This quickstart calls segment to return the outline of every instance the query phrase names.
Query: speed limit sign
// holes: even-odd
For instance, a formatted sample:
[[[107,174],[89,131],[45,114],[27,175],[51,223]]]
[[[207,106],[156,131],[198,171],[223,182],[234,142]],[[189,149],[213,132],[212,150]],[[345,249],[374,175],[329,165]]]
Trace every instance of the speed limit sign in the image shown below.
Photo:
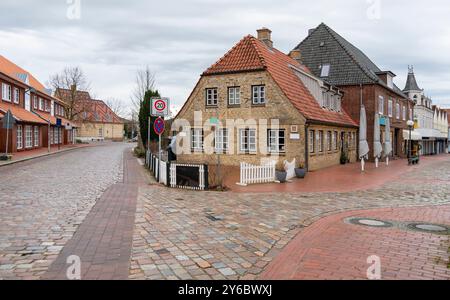
[[[165,117],[169,115],[169,108],[170,102],[168,98],[152,98],[151,101],[151,115],[157,117]]]

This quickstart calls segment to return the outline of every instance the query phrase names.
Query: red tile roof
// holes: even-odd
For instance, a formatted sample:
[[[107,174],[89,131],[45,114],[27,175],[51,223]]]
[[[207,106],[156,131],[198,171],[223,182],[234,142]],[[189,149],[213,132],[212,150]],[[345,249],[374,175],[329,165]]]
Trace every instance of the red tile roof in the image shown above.
[[[35,89],[43,93],[47,94],[47,92],[45,88],[32,74],[25,70],[20,67],[4,57],[0,55],[0,72],[1,72],[7,75],[12,78],[22,81],[19,76],[20,74],[24,74],[28,75],[29,81],[29,85]]]
[[[19,106],[7,103],[0,101],[0,111],[3,115],[9,110],[10,110],[16,120],[20,122],[31,123],[44,124],[48,124],[37,115],[31,112],[30,112]]]
[[[49,119],[51,124],[52,125],[56,125],[56,121],[58,117],[59,118],[62,120],[62,126],[69,124],[73,127],[78,127],[80,126],[76,123],[65,118],[52,116],[51,115],[50,113],[42,112],[40,112],[40,111],[36,113],[42,118],[48,122]]]
[[[239,72],[263,70],[267,70],[274,80],[278,85],[297,110],[309,120],[327,123],[351,126],[358,126],[345,111],[339,112],[330,111],[322,108],[296,74],[292,67],[300,69],[310,74],[312,73],[304,66],[289,56],[274,48],[269,48],[262,42],[250,35],[245,37],[217,62],[204,72],[202,76]]]
[[[123,120],[112,111],[112,110],[104,101],[100,100],[92,99],[88,91],[79,91],[77,90],[75,96],[75,109],[77,112],[76,120],[83,122],[102,123],[107,123],[124,124]],[[59,89],[54,93],[64,101],[64,99],[72,99],[72,91],[65,89]]]

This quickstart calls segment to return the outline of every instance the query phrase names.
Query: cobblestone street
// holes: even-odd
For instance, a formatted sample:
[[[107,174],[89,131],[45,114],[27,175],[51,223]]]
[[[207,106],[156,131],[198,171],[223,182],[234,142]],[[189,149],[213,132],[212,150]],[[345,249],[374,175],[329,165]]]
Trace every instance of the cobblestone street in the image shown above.
[[[382,187],[373,190],[342,193],[311,193],[285,194],[277,193],[253,194],[181,191],[153,186],[141,188],[138,203],[130,272],[130,279],[255,279],[294,237],[315,222],[327,216],[350,210],[374,209],[384,207],[430,206],[450,203],[450,158],[446,156],[422,165],[418,171],[410,172]],[[448,236],[442,237],[443,248],[450,246]],[[448,254],[444,254],[443,261],[448,260]],[[420,180],[422,184],[416,184]]]
[[[131,145],[117,143],[77,150],[40,159],[0,168],[0,279],[38,279],[44,274],[66,244],[72,237],[91,209],[106,188],[121,179],[123,150]]]

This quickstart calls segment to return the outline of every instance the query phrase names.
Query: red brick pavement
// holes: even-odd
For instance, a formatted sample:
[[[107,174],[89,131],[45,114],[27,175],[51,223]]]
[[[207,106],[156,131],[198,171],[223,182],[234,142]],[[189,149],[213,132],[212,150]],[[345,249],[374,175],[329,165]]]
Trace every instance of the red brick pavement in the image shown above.
[[[390,228],[375,228],[348,224],[343,221],[349,217],[362,217],[403,223],[416,221],[437,224],[450,225],[450,205],[445,206],[380,209],[374,210],[352,211],[330,216],[316,222],[304,230],[272,261],[261,275],[259,279],[286,279],[290,280],[307,279],[367,279],[367,270],[370,265],[366,262],[369,256],[376,255],[381,258],[381,279],[390,280],[404,279],[408,280],[419,279],[445,279],[450,280],[450,236],[405,230],[402,226]]]
[[[381,162],[379,168],[376,168],[374,163],[367,163],[365,173],[361,172],[360,163],[347,164],[343,166],[339,165],[308,173],[305,179],[293,179],[292,183],[278,184],[275,183],[250,185],[245,187],[236,185],[239,180],[239,168],[228,169],[223,183],[234,192],[241,193],[257,193],[280,192],[295,193],[304,192],[308,193],[325,192],[350,192],[378,188],[391,181],[396,180],[406,174],[417,172],[427,166],[436,162],[448,160],[448,154],[433,156],[423,156],[419,165],[409,166],[406,159],[393,160],[388,166]],[[324,178],[328,179],[324,185]]]
[[[76,255],[80,257],[81,265],[81,279],[86,280],[121,280],[128,279],[131,250],[138,191],[139,185],[145,184],[145,177],[140,166],[128,149],[124,154],[123,183],[116,184],[107,189],[97,202],[72,238],[65,246],[57,258],[42,279],[56,279],[60,280],[67,279],[66,273],[69,265],[66,260],[69,256]]]

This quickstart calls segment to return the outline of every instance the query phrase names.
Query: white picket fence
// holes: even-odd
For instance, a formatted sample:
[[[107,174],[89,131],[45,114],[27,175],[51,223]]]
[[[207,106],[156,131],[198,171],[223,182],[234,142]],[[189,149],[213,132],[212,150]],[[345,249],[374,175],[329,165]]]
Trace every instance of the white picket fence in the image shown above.
[[[240,167],[240,181],[238,185],[246,186],[250,184],[266,183],[275,182],[276,178],[275,169],[276,171],[276,162],[273,161],[266,164],[260,165],[262,166],[257,166],[243,162],[241,162]]]
[[[160,169],[159,183],[163,184],[167,186],[168,185],[167,178],[167,163],[163,161],[161,161],[159,171]]]

